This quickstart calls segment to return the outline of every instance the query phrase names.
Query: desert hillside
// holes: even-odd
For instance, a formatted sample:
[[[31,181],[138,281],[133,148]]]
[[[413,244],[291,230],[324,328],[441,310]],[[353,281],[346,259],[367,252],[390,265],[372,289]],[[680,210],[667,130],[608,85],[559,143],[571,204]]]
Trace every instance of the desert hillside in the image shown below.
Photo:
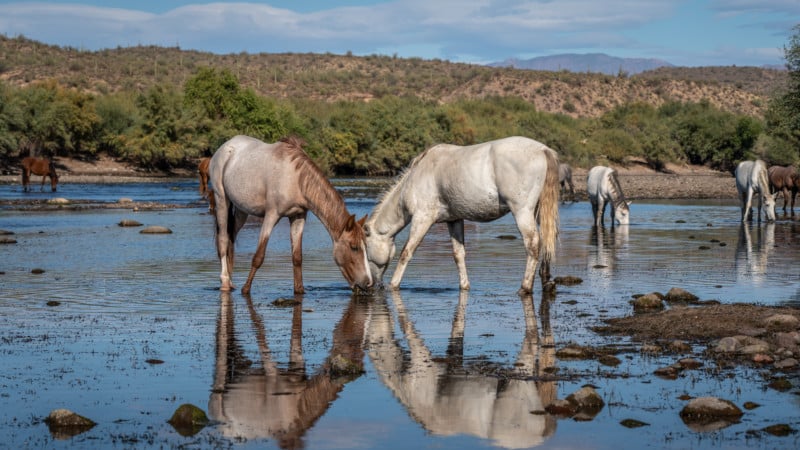
[[[17,86],[24,86],[38,80],[55,79],[65,85],[92,92],[105,93],[123,90],[142,90],[158,82],[181,85],[201,67],[227,68],[235,74],[242,85],[264,95],[273,97],[332,101],[345,100],[368,100],[388,95],[417,96],[428,101],[449,102],[457,99],[493,96],[517,96],[535,104],[539,111],[565,114],[575,117],[595,117],[620,104],[638,102],[659,105],[669,101],[694,102],[705,100],[726,111],[761,116],[771,94],[785,84],[788,74],[784,71],[751,67],[663,68],[631,76],[622,73],[616,76],[593,73],[554,72],[492,67],[443,61],[373,55],[364,57],[328,54],[218,54],[152,46],[143,46],[94,51],[48,45],[27,39],[0,36],[0,79]]]

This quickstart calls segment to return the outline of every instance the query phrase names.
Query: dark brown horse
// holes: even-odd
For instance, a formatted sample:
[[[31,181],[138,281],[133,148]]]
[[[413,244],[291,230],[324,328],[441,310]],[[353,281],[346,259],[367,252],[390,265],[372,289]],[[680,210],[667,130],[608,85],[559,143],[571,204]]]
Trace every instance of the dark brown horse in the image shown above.
[[[54,163],[51,159],[43,158],[27,157],[22,160],[22,182],[23,190],[27,192],[29,190],[30,178],[31,175],[38,175],[42,176],[41,188],[40,191],[43,191],[44,184],[47,177],[50,177],[51,187],[51,191],[54,192],[57,190],[58,177]]]
[[[781,192],[783,197],[783,213],[786,214],[787,205],[791,199],[790,213],[794,217],[794,210],[795,198],[800,188],[800,176],[797,172],[794,166],[771,166],[768,170],[769,188],[771,193]]]
[[[209,211],[213,212],[215,209],[215,205],[214,196],[210,194],[208,186],[209,178],[209,166],[211,157],[203,157],[198,165],[199,181],[199,191],[202,197],[209,201]]]

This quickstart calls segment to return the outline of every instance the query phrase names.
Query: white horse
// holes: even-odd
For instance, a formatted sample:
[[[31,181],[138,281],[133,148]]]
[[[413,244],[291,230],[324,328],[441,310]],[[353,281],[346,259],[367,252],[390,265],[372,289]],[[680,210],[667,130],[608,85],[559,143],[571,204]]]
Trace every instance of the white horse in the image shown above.
[[[559,176],[560,192],[562,196],[562,200],[566,198],[566,195],[568,192],[571,203],[575,201],[574,185],[572,179],[572,169],[570,165],[565,163],[559,163]]]
[[[414,159],[395,185],[385,194],[364,226],[367,244],[367,252],[374,281],[378,286],[395,252],[394,237],[411,222],[411,227],[408,239],[400,255],[391,283],[393,289],[399,288],[403,274],[414,252],[433,223],[447,222],[460,279],[460,289],[470,289],[465,263],[464,234],[464,220],[484,222],[498,219],[511,211],[515,219],[527,252],[527,264],[519,293],[532,292],[536,268],[541,259],[540,275],[544,284],[549,280],[549,262],[555,252],[558,227],[558,157],[556,152],[539,142],[523,137],[510,137],[465,147],[442,143],[428,149]]]
[[[751,211],[754,193],[759,195],[758,214],[758,221],[761,222],[761,211],[763,205],[765,212],[766,220],[771,222],[775,220],[775,196],[770,194],[768,178],[768,171],[765,162],[761,160],[743,161],[737,165],[735,172],[736,185],[741,206],[742,222],[746,222],[752,219]]]
[[[630,215],[629,207],[631,203],[626,200],[617,176],[617,172],[609,167],[601,166],[595,166],[589,172],[587,176],[587,194],[592,206],[593,215],[595,220],[595,226],[600,227],[604,227],[604,216],[606,204],[610,204],[611,220],[611,226],[614,227],[615,221],[622,225],[629,225]]]

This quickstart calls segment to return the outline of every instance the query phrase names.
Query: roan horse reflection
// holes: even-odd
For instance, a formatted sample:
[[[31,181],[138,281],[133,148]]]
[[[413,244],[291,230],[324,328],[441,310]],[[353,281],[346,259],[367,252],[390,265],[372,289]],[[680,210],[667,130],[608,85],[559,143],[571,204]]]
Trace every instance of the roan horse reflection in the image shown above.
[[[262,319],[255,309],[250,297],[246,296],[247,304],[260,353],[261,367],[254,367],[244,364],[244,352],[237,343],[234,331],[234,310],[230,292],[221,292],[217,336],[217,353],[213,389],[209,402],[209,413],[212,419],[223,422],[218,426],[223,435],[236,439],[273,438],[282,449],[304,448],[303,436],[329,408],[347,383],[359,377],[363,371],[364,350],[362,345],[370,306],[369,302],[353,298],[333,332],[332,346],[329,355],[314,374],[307,375],[302,346],[302,318],[301,301],[293,308],[288,368],[282,369],[272,356]]]
[[[463,361],[465,319],[468,291],[461,291],[453,322],[446,358],[435,358],[416,331],[407,313],[398,290],[391,293],[400,329],[407,344],[407,350],[394,335],[395,326],[385,300],[376,301],[369,324],[368,339],[368,354],[381,380],[408,411],[409,415],[431,433],[446,436],[465,434],[491,440],[493,445],[509,448],[526,448],[538,445],[555,432],[556,422],[554,417],[542,411],[556,399],[557,389],[555,380],[546,380],[545,369],[554,367],[555,349],[549,322],[549,298],[543,298],[541,304],[542,336],[540,340],[532,296],[521,296],[526,328],[521,348],[514,366],[503,373],[503,377],[488,375],[482,370],[472,370]]]
[[[231,290],[235,240],[249,215],[263,218],[257,246],[246,282],[242,288],[242,293],[249,294],[254,276],[264,261],[267,244],[274,227],[282,217],[289,217],[294,285],[294,293],[304,293],[302,274],[302,234],[309,209],[320,221],[332,237],[334,259],[351,288],[367,289],[372,286],[372,279],[368,265],[362,226],[366,217],[358,221],[348,211],[343,199],[330,182],[302,149],[302,141],[296,138],[289,138],[273,144],[268,144],[254,138],[240,135],[229,140],[216,151],[210,162],[209,173],[215,198],[216,248],[221,263],[220,290]]]
[[[385,272],[395,253],[395,236],[410,223],[410,231],[391,280],[391,288],[397,289],[414,252],[433,223],[447,223],[459,276],[460,289],[470,289],[465,262],[464,231],[464,220],[483,222],[495,220],[511,212],[522,236],[527,254],[526,267],[519,292],[523,294],[532,292],[537,265],[541,262],[540,275],[544,284],[549,280],[549,263],[555,252],[558,230],[558,157],[555,151],[536,141],[523,137],[510,137],[465,147],[447,144],[434,145],[416,157],[395,184],[382,198],[365,225],[370,266],[376,283],[380,283]]]

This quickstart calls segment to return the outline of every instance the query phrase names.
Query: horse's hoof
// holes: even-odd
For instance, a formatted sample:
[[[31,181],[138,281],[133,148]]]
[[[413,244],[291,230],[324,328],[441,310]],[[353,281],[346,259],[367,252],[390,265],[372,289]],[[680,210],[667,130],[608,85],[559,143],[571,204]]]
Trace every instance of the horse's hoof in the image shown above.
[[[233,290],[233,286],[229,285],[222,285],[219,290],[223,292],[228,292]]]

